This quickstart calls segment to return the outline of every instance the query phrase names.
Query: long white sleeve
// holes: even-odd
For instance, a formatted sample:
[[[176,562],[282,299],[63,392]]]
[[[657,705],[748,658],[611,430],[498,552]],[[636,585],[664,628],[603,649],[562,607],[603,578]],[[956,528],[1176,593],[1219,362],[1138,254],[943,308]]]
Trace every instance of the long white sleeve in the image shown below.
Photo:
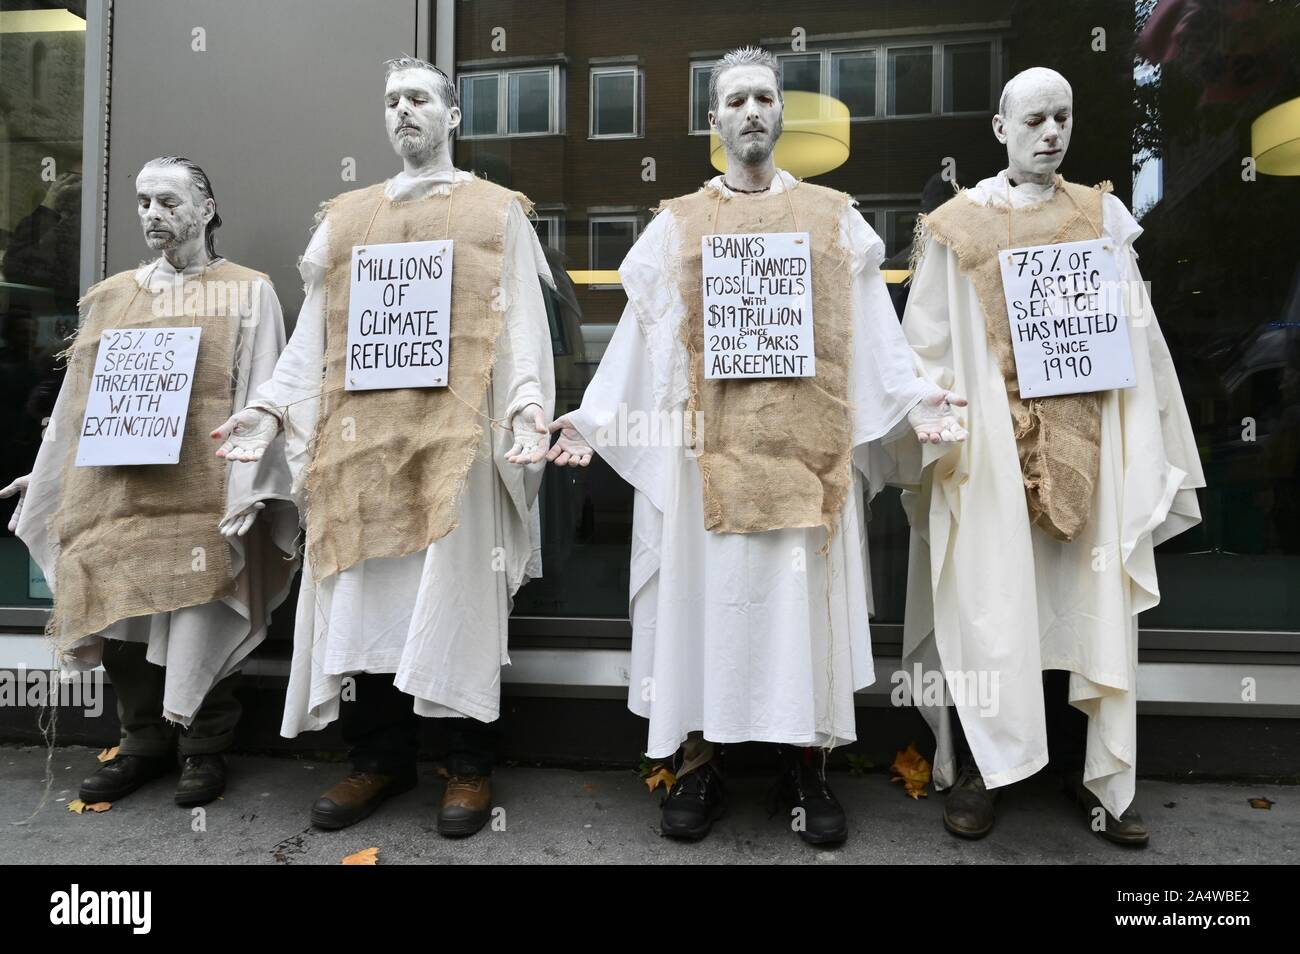
[[[325,364],[325,283],[328,260],[328,217],[316,229],[299,265],[299,270],[305,284],[306,295],[293,332],[275,364],[272,374],[249,393],[254,395],[248,406],[272,409],[283,421],[283,432],[280,437],[291,474],[294,494],[299,492],[309,459],[308,448],[318,420]]]
[[[883,242],[855,209],[847,208],[841,226],[841,239],[851,251],[853,272],[851,301],[853,329],[853,349],[848,398],[853,408],[852,445],[856,448],[875,440],[896,436],[908,412],[930,389],[930,384],[918,377],[913,356],[898,320],[879,266],[884,256]]]

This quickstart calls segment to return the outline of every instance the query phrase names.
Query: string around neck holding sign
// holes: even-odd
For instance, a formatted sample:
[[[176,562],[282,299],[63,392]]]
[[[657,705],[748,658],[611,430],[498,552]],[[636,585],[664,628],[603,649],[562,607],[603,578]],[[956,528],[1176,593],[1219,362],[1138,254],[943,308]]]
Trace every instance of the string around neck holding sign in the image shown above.
[[[507,426],[508,422],[504,419],[498,419],[484,413],[458,394],[448,379],[445,388],[455,399],[477,416],[487,421],[491,427],[495,428]],[[369,237],[380,210],[387,205],[397,204],[381,191],[380,197],[373,210],[364,233],[361,246],[368,245]],[[451,183],[446,191],[447,203],[443,234],[444,241],[450,239],[450,225],[455,183]],[[312,397],[319,398],[345,388],[329,388]],[[286,416],[289,405],[285,405]],[[304,398],[303,400],[310,400],[313,398]],[[289,403],[301,403],[297,401]]]
[[[1079,205],[1065,185],[1063,177],[1059,173],[1054,176],[1054,190],[1063,193],[1080,216],[1085,220],[1095,233],[1097,239],[1103,239],[1102,229],[1095,223]],[[1010,249],[1014,247],[1012,228],[1013,202],[1011,188],[1011,180],[1009,175],[1005,175],[1004,180],[1006,187],[1007,217],[1008,236],[1006,248]]]
[[[800,231],[796,212],[789,194],[791,190],[798,185],[798,180],[794,180],[793,185],[782,188],[781,193],[785,198],[794,226],[793,232]],[[717,234],[717,225],[723,193],[722,187],[716,190],[715,206],[710,229],[710,234]],[[758,190],[754,193],[748,193],[732,189],[726,183],[725,177],[720,184],[729,190],[741,194],[760,194],[771,189],[770,185],[764,190]]]

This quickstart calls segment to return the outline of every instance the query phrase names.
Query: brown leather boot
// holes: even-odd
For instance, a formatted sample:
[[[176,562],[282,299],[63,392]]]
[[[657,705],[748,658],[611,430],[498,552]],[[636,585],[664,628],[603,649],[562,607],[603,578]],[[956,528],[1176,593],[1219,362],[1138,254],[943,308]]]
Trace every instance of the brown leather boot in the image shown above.
[[[350,826],[370,815],[385,799],[409,790],[415,786],[415,775],[413,771],[399,775],[386,775],[377,773],[354,771],[322,795],[313,806],[311,813],[311,823],[318,828],[334,830]]]
[[[1099,799],[1084,785],[1083,772],[1068,773],[1065,779],[1065,793],[1082,808],[1084,818],[1093,832],[1103,839],[1122,846],[1135,847],[1145,846],[1149,840],[1149,833],[1140,814],[1130,805],[1118,819],[1103,808]]]
[[[442,799],[437,820],[437,831],[445,837],[466,837],[477,833],[489,819],[491,811],[491,777],[484,775],[453,775],[448,780]]]
[[[943,819],[944,826],[951,833],[962,838],[976,840],[987,836],[995,824],[995,804],[997,797],[997,790],[990,792],[986,787],[981,774],[974,762],[966,762],[961,765],[957,778],[946,798]]]

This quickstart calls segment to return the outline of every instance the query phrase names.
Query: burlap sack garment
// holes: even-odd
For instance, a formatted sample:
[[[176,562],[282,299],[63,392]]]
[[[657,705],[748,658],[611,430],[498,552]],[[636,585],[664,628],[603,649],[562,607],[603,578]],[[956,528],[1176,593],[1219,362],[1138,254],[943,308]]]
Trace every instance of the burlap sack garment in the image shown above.
[[[954,250],[962,273],[972,283],[986,318],[987,340],[1004,378],[1031,523],[1058,540],[1072,541],[1088,523],[1100,460],[1100,392],[1021,399],[997,252],[1007,249],[1101,238],[1103,195],[1112,190],[1109,181],[1092,188],[1070,183],[1059,177],[1052,198],[1038,205],[1012,210],[992,204],[979,206],[960,193],[923,219],[917,230]],[[1008,239],[1009,216],[1012,232]]]
[[[531,208],[525,196],[475,178],[454,186],[449,193],[396,203],[384,197],[383,183],[337,196],[325,207],[329,223],[329,266],[326,278],[326,358],[321,413],[312,444],[312,460],[306,478],[305,515],[307,545],[314,580],[321,580],[371,557],[398,557],[422,550],[457,527],[460,498],[480,441],[481,429],[478,413],[493,371],[497,339],[504,324],[501,283],[507,213],[512,200]],[[344,387],[352,246],[453,239],[449,388],[346,391]]]
[[[240,324],[239,303],[246,295],[205,295],[198,314],[154,314],[154,294],[139,287],[132,272],[122,272],[91,287],[81,301],[82,325],[70,349],[60,417],[54,423],[56,440],[69,435],[59,510],[51,517],[50,532],[56,543],[55,600],[47,632],[61,648],[122,619],[205,604],[229,595],[234,586],[229,545],[217,530],[226,508],[227,461],[217,458],[209,434],[232,414],[232,368]],[[105,329],[191,326],[202,328],[180,460],[177,464],[104,467],[73,466],[101,335]],[[226,261],[205,270],[204,284],[244,289],[265,275]],[[191,302],[188,281],[181,301]]]
[[[822,526],[833,532],[851,483],[851,437],[848,379],[852,349],[850,253],[840,243],[840,223],[852,199],[843,193],[807,183],[799,183],[782,194],[746,195],[723,200],[709,188],[662,203],[661,209],[670,209],[681,234],[679,288],[688,313],[680,331],[689,357],[688,421],[702,417],[703,437],[699,460],[702,479],[705,528],[716,532],[751,533],[776,529]],[[703,363],[704,340],[701,237],[707,234],[805,231],[810,234],[816,377],[705,381]]]

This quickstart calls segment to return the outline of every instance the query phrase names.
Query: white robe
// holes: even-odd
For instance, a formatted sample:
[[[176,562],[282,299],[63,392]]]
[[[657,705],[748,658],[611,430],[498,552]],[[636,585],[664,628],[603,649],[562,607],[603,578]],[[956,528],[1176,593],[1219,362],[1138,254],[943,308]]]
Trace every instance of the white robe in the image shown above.
[[[569,415],[576,428],[635,490],[630,585],[633,638],[628,708],[649,720],[648,756],[666,758],[696,729],[715,742],[763,741],[830,748],[856,739],[853,692],[874,682],[869,633],[871,606],[866,544],[863,480],[857,469],[828,555],[817,554],[827,539],[823,528],[786,529],[744,535],[705,531],[699,467],[682,446],[634,446],[617,435],[618,421],[684,414],[687,399],[686,354],[676,334],[687,311],[678,289],[679,231],[670,211],[654,218],[619,268],[629,302],[579,409]],[[867,443],[907,431],[906,414],[928,387],[916,374],[879,268],[884,245],[855,209],[848,208],[841,223],[841,240],[851,250],[853,351],[849,380],[854,462],[865,471]],[[708,183],[728,201],[747,201],[724,187],[720,176]],[[771,187],[779,193],[795,180],[781,171]]]
[[[259,465],[231,464],[227,467],[226,516],[233,516],[259,500],[269,503],[247,535],[230,541],[236,587],[231,596],[207,604],[121,620],[98,634],[79,641],[61,654],[60,665],[65,670],[91,669],[101,664],[104,637],[148,644],[146,659],[166,668],[163,713],[167,720],[188,727],[212,685],[236,671],[264,638],[272,611],[286,598],[297,566],[295,540],[297,518],[291,503],[289,474],[278,443]],[[279,298],[269,283],[256,279],[249,290],[249,317],[240,319],[232,382],[232,408],[240,408],[271,374],[286,340]],[[46,440],[38,451],[18,530],[57,598],[55,567],[57,544],[47,529],[60,504],[66,446],[56,440]],[[152,293],[173,292],[182,277],[163,257],[136,269],[135,280]],[[58,420],[65,393],[61,388],[52,420]],[[199,273],[191,269],[185,277],[192,282]]]
[[[540,525],[535,500],[545,462],[520,467],[503,459],[513,442],[508,424],[514,412],[533,402],[550,415],[555,401],[550,331],[538,276],[551,282],[543,252],[521,206],[515,201],[509,210],[501,281],[509,296],[493,372],[481,412],[508,423],[496,429],[482,419],[483,436],[460,501],[459,527],[421,551],[397,558],[371,558],[315,583],[306,557],[295,622],[294,647],[282,729],[285,738],[325,727],[338,717],[343,676],[357,672],[393,673],[395,686],[413,697],[413,710],[423,716],[465,716],[489,723],[499,717],[500,667],[508,663],[507,622],[514,594],[526,580],[541,576]],[[285,413],[288,461],[294,476],[294,493],[301,495],[317,418],[325,358],[324,289],[328,264],[328,215],[314,232],[300,265],[307,293],[295,330],[273,376],[252,403]],[[457,170],[414,177],[402,172],[386,183],[385,194],[395,201],[422,198],[472,178],[468,172]]]
[[[1205,486],[1199,457],[1171,358],[1143,288],[1139,313],[1129,317],[1137,386],[1103,393],[1101,408],[1101,459],[1091,518],[1081,535],[1070,543],[1058,542],[1030,524],[1002,374],[986,342],[985,319],[973,286],[960,272],[954,252],[930,239],[914,280],[902,327],[927,378],[968,398],[968,443],[952,446],[897,442],[904,502],[912,527],[904,642],[904,673],[920,663],[927,672],[943,668],[951,689],[955,672],[994,674],[998,680],[995,712],[986,698],[956,705],[971,751],[989,788],[1007,785],[1035,773],[1048,762],[1041,670],[1069,670],[1069,702],[1089,716],[1084,782],[1118,818],[1132,801],[1135,783],[1137,615],[1160,602],[1153,548],[1200,521],[1195,488]],[[1104,233],[1116,242],[1121,281],[1141,282],[1132,243],[1142,230],[1117,197],[1103,198]],[[936,735],[935,782],[941,789],[951,784],[956,774],[945,705],[921,706]],[[1007,183],[1004,172],[967,191],[962,200],[1006,206]],[[1048,199],[1054,187],[1026,184],[1010,189],[1014,210]]]

